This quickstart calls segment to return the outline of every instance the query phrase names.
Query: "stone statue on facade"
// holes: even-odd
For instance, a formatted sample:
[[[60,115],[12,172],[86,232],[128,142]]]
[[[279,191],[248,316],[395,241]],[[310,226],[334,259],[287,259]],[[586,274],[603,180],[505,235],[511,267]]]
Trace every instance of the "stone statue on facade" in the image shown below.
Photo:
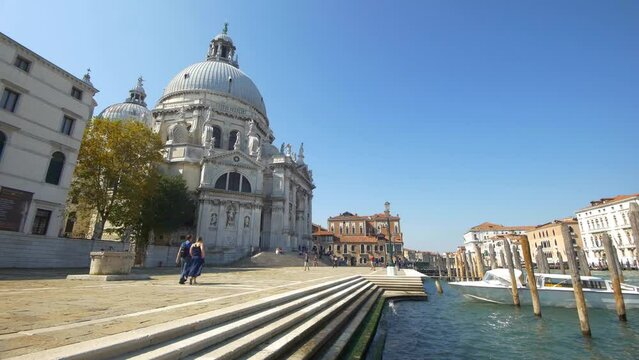
[[[227,213],[226,223],[226,227],[230,227],[235,225],[235,217],[236,211],[234,206],[233,205],[229,205],[227,208],[226,215]]]
[[[217,227],[218,216],[217,213],[212,213],[211,216],[210,220],[210,224],[208,224],[212,227]]]
[[[261,146],[259,147],[258,148],[256,152],[256,161],[261,161],[261,157],[262,151]]]
[[[206,143],[205,147],[206,153],[206,157],[211,157],[214,155],[214,151],[215,147],[214,146],[216,139],[215,137],[211,137],[211,139]]]
[[[201,141],[202,145],[208,148],[212,137],[213,137],[213,128],[211,124],[212,116],[212,112],[210,108],[207,108],[205,119],[203,126]]]
[[[244,228],[249,228],[250,226],[250,218],[249,216],[245,216],[244,221]]]
[[[260,146],[260,141],[259,137],[256,132],[254,126],[254,122],[252,119],[249,123],[249,129],[247,134],[248,144],[248,152],[250,156],[256,155],[257,150]]]
[[[301,143],[299,150],[299,155],[298,153],[297,159],[299,159],[299,162],[303,164],[304,162],[304,150],[303,143]]]
[[[292,145],[288,144],[285,146],[285,150],[284,152],[285,156],[290,157],[291,157],[291,146]]]
[[[282,143],[280,149],[280,153],[283,154],[284,154],[285,148],[285,143]]]
[[[235,141],[233,148],[233,150],[240,150],[241,142],[241,137],[239,133],[238,134]]]

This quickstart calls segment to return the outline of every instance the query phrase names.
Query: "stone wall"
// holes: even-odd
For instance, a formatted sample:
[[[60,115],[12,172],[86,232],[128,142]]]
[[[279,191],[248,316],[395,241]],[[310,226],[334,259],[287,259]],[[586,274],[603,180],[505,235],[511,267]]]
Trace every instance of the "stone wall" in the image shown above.
[[[108,250],[121,251],[128,247],[121,242],[104,240],[96,241],[83,239],[55,238],[0,231],[0,249],[2,249],[2,256],[0,256],[0,268],[88,268],[90,264],[89,252],[93,251]],[[144,267],[174,266],[178,247],[160,246],[149,245],[145,260]]]

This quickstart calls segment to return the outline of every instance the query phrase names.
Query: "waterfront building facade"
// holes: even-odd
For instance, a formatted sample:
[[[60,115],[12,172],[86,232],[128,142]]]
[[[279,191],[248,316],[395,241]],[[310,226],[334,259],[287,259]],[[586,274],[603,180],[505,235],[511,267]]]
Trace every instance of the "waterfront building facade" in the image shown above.
[[[619,260],[623,265],[636,267],[636,253],[637,249],[634,236],[632,231],[629,213],[631,203],[639,204],[639,193],[630,195],[623,195],[591,201],[590,206],[576,211],[577,218],[582,237],[587,260],[591,266],[602,266],[605,262],[605,253],[602,241],[602,233],[608,233],[616,247]]]
[[[334,235],[333,246],[329,250],[342,259],[349,265],[367,265],[371,255],[380,263],[386,263],[390,254],[390,244],[392,244],[394,257],[399,259],[403,254],[403,235],[401,231],[401,224],[399,215],[391,215],[388,206],[385,212],[368,216],[362,216],[348,212],[343,213],[337,216],[328,218],[328,231]],[[387,228],[390,221],[390,229]]]
[[[312,230],[313,248],[310,250],[318,251],[322,253],[326,253],[332,249],[334,242],[334,237],[333,233],[322,227],[316,224],[312,224]]]
[[[81,80],[0,32],[0,90],[1,94],[0,109],[0,231],[51,237],[57,237],[65,234],[65,228],[72,227],[73,217],[65,224],[65,206],[69,189],[85,127],[92,115],[96,104],[93,96],[99,91],[92,86],[88,72]]]
[[[567,258],[565,251],[565,244],[568,240],[575,246],[584,247],[576,218],[565,218],[567,219],[555,220],[545,224],[539,225],[527,231],[528,238],[531,249],[531,254],[536,254],[537,247],[541,246],[544,254],[550,264],[559,264],[559,253],[563,261],[566,262]],[[563,229],[567,229],[571,238],[565,238]]]

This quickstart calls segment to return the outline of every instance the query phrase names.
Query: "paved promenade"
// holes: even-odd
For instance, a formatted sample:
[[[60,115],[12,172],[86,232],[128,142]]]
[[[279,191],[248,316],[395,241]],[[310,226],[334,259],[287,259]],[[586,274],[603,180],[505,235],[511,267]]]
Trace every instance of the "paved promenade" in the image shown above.
[[[192,315],[222,308],[352,275],[385,274],[385,269],[379,269],[375,273],[366,267],[312,267],[310,271],[305,271],[300,267],[258,268],[260,267],[207,268],[198,280],[199,285],[178,285],[178,268],[149,269],[142,271],[151,276],[152,280],[112,282],[65,280],[66,274],[85,274],[89,269],[55,270],[28,270],[0,269],[0,359],[74,343],[169,321]]]

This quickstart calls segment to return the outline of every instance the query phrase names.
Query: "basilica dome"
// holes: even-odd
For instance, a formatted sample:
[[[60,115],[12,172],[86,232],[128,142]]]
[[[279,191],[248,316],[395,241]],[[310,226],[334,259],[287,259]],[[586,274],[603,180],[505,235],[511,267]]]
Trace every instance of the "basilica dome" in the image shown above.
[[[253,81],[243,72],[239,68],[235,47],[231,38],[227,33],[227,23],[222,31],[212,39],[209,45],[206,61],[195,63],[182,70],[172,79],[164,90],[160,102],[174,95],[190,92],[205,91],[234,98],[252,107],[266,117],[266,111],[262,96]]]
[[[233,97],[253,107],[263,115],[266,116],[266,109],[261,95],[258,89],[251,79],[239,69],[227,62],[206,60],[189,66],[177,74],[169,83],[165,89],[162,97],[160,101],[172,95],[185,92],[202,90]]]
[[[148,125],[152,124],[152,112],[146,107],[147,105],[145,102],[146,94],[142,85],[143,79],[140,77],[136,86],[129,91],[130,95],[124,102],[111,105],[104,109],[98,116],[110,120],[117,120],[134,119]]]

